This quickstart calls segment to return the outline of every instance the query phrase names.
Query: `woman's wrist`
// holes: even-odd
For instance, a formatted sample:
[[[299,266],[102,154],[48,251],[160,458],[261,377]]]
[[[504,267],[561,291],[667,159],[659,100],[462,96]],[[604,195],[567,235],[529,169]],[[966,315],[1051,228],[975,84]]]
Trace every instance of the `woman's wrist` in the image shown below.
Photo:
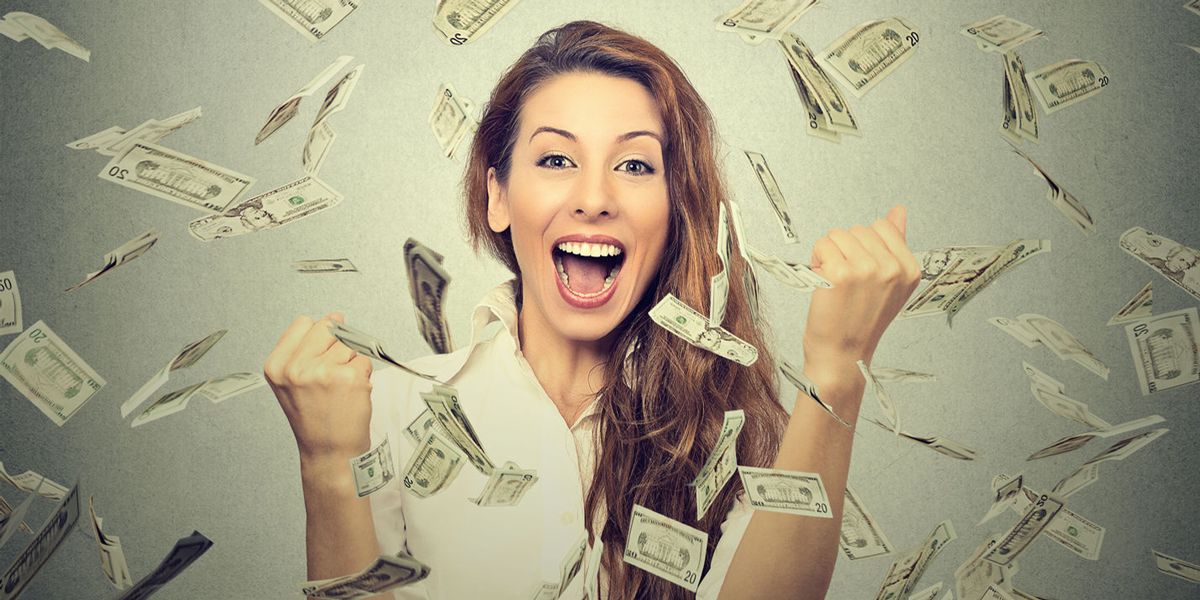
[[[330,454],[325,454],[318,456],[309,455],[305,457],[302,453],[300,463],[302,486],[305,492],[336,493],[348,492],[354,495],[355,487],[350,461],[354,457]]]

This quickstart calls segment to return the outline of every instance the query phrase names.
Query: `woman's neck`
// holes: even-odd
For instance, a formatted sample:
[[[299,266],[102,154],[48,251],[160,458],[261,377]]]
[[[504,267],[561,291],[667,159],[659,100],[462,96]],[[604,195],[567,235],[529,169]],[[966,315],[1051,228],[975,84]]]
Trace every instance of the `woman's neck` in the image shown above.
[[[604,370],[603,366],[608,357],[611,341],[606,338],[594,341],[582,341],[565,338],[547,323],[543,314],[536,308],[524,303],[518,310],[518,332],[521,351],[543,389],[556,406],[569,428],[573,425],[579,416],[594,399],[603,382]]]

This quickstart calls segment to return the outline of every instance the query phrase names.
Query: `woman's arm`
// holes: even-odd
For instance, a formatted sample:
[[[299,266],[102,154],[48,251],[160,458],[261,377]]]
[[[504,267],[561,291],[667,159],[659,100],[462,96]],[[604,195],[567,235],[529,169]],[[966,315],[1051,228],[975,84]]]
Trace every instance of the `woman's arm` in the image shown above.
[[[814,244],[813,269],[831,281],[833,288],[814,291],[804,337],[805,374],[813,381],[824,402],[849,423],[856,424],[866,382],[855,362],[861,359],[869,366],[879,339],[919,282],[919,268],[905,241],[906,211],[898,206],[870,227],[856,226],[848,230],[834,229]],[[772,468],[819,473],[829,497],[832,519],[759,511],[753,514],[723,582],[720,598],[775,598],[824,599],[829,586],[836,561],[845,492],[855,430],[843,427],[822,410],[813,399],[800,392]]]
[[[357,353],[336,339],[329,330],[330,321],[345,322],[338,312],[315,322],[306,317],[298,317],[284,333],[264,364],[264,374],[293,430],[300,456],[301,482],[305,501],[307,574],[309,580],[329,579],[358,572],[370,565],[380,554],[368,499],[357,497],[350,461],[369,450],[371,406],[371,359]],[[393,595],[389,592],[373,598],[390,599]]]

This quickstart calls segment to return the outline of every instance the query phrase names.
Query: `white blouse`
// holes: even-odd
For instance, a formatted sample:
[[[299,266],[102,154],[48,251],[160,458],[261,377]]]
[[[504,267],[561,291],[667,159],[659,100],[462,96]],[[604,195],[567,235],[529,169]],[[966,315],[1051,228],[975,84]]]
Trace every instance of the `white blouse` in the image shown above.
[[[497,465],[510,459],[523,469],[536,469],[539,478],[515,507],[480,507],[468,501],[482,490],[488,478],[467,462],[447,487],[426,499],[407,493],[401,484],[402,472],[416,448],[403,430],[427,408],[419,393],[430,390],[432,383],[393,367],[381,367],[372,373],[371,447],[388,437],[393,451],[397,478],[369,497],[381,553],[390,554],[403,550],[431,567],[427,579],[394,591],[397,600],[455,600],[476,598],[526,600],[536,598],[543,584],[557,585],[564,560],[585,536],[584,502],[594,466],[591,444],[598,419],[592,403],[570,428],[536,378],[519,347],[513,279],[494,287],[473,309],[471,344],[451,353],[425,356],[405,363],[417,371],[430,374],[456,388],[460,402],[487,453]],[[725,518],[709,570],[700,582],[697,598],[716,599],[734,553],[753,513],[742,496]],[[589,548],[578,573],[559,597],[572,600],[584,598],[584,579],[598,574],[585,572],[593,549]],[[600,575],[601,597],[605,597],[605,576]],[[488,327],[498,320],[504,327]]]

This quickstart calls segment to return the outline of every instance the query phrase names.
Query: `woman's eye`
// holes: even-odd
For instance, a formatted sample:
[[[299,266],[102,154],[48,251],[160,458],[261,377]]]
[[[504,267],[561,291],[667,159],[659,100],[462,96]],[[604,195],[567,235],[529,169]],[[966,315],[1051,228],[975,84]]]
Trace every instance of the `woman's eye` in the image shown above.
[[[542,157],[536,164],[539,166],[547,166],[552,169],[563,169],[573,164],[568,158],[563,155],[557,154],[552,154]]]
[[[620,164],[634,168],[628,168],[624,169],[625,172],[637,175],[649,175],[655,172],[654,168],[647,163],[643,161],[635,159],[631,159]]]

